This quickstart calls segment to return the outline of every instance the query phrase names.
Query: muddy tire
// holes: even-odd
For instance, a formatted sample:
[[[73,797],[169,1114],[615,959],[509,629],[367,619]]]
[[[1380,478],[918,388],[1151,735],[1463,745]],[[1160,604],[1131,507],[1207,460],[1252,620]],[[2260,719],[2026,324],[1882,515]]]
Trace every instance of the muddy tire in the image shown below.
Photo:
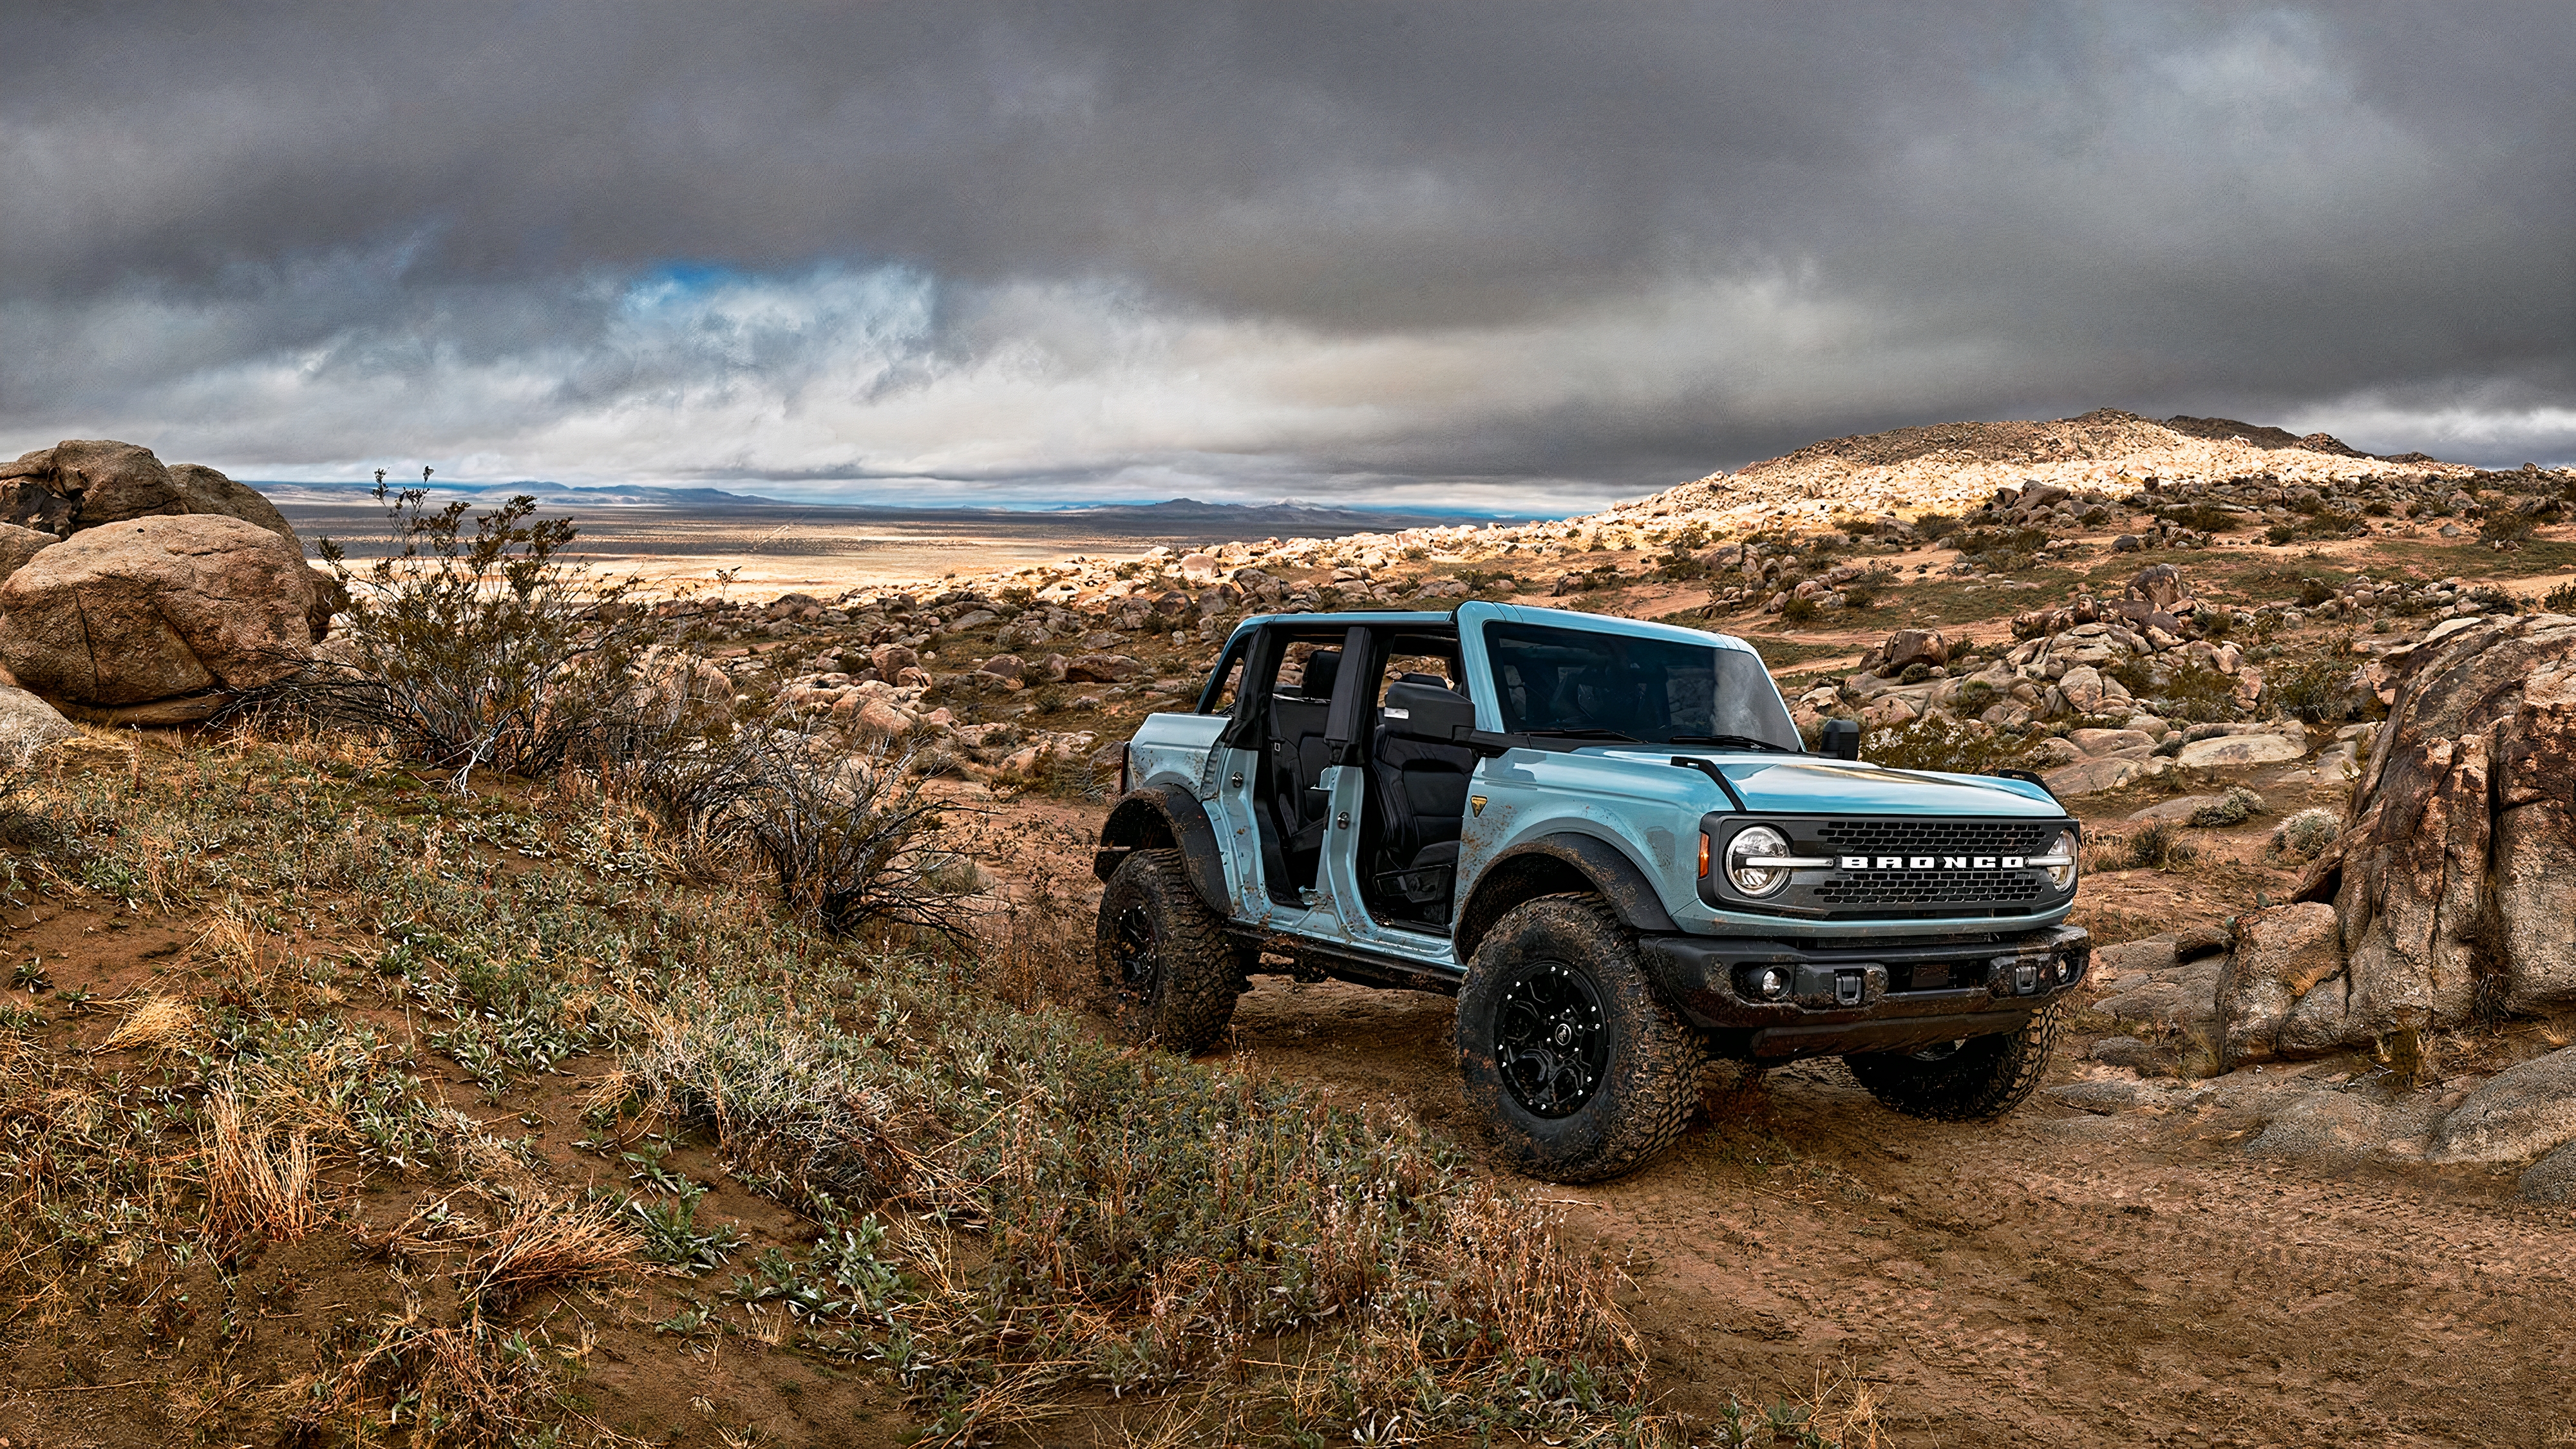
[[[1215,1044],[1225,1032],[1244,981],[1241,956],[1190,884],[1178,850],[1132,850],[1113,873],[1103,893],[1097,920],[1095,961],[1105,1007],[1120,1038],[1193,1056]]]
[[[1562,1183],[1594,1182],[1627,1173],[1664,1149],[1687,1127],[1697,1107],[1705,1049],[1699,1034],[1655,994],[1641,968],[1634,938],[1597,897],[1568,895],[1536,898],[1505,913],[1477,947],[1459,997],[1455,1035],[1467,1099],[1497,1157],[1517,1172]]]
[[[2002,1117],[2024,1102],[2042,1081],[2065,1015],[2062,1002],[2038,1012],[2017,1032],[1976,1037],[1912,1052],[1853,1053],[1843,1058],[1855,1078],[1884,1105],[1909,1116],[1942,1121],[1980,1121]]]

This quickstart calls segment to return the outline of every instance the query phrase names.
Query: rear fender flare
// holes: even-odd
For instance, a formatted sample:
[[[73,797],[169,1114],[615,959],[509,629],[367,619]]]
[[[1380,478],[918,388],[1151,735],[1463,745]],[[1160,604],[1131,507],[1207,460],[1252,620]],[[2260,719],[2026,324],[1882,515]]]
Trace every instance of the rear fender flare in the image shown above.
[[[1471,958],[1483,935],[1511,908],[1537,896],[1580,891],[1601,896],[1625,926],[1641,934],[1672,934],[1681,930],[1664,905],[1650,875],[1620,847],[1595,835],[1560,831],[1517,844],[1482,867],[1453,933],[1457,959],[1463,964]]]
[[[1185,789],[1164,783],[1135,790],[1118,799],[1103,827],[1093,873],[1105,883],[1130,850],[1172,848],[1181,852],[1189,882],[1204,904],[1224,920],[1234,916],[1218,836],[1203,804]]]

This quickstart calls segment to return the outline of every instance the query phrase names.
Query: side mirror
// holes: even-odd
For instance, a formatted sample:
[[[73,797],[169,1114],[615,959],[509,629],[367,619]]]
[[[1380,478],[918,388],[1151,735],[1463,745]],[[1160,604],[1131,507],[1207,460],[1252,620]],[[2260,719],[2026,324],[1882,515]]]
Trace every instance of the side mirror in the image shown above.
[[[1861,734],[1859,722],[1848,717],[1824,721],[1821,732],[1819,753],[1829,757],[1849,761],[1859,760]]]
[[[1462,732],[1474,730],[1474,705],[1466,696],[1444,688],[1400,682],[1388,687],[1383,710],[1385,729],[1402,738],[1445,744],[1457,743]]]

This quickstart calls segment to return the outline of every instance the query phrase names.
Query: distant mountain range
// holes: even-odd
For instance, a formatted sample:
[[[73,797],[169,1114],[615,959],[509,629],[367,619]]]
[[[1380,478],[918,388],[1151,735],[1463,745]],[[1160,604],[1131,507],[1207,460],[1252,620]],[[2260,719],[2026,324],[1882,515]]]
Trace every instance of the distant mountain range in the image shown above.
[[[783,500],[711,488],[634,485],[575,486],[537,480],[484,485],[451,485],[431,481],[433,499],[493,503],[525,493],[546,507],[635,507],[820,511],[886,520],[971,516],[1024,519],[1053,517],[1121,531],[1162,534],[1209,531],[1241,536],[1256,530],[1287,534],[1341,533],[1469,523],[1529,521],[1529,515],[1500,516],[1462,511],[1368,509],[1286,500],[1268,504],[1211,503],[1183,497],[1152,504],[1119,503],[1075,504],[1046,508],[884,505]],[[373,484],[250,482],[277,503],[347,505],[369,498]]]

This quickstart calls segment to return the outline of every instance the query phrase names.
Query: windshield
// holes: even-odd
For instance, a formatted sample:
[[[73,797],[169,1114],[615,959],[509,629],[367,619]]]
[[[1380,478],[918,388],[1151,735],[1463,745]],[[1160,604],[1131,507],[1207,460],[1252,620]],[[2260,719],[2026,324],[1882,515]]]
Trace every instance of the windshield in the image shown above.
[[[1759,657],[1745,651],[1683,642],[1497,621],[1487,625],[1485,637],[1505,732],[1601,737],[1605,742],[1694,743],[1798,751],[1801,742]]]

